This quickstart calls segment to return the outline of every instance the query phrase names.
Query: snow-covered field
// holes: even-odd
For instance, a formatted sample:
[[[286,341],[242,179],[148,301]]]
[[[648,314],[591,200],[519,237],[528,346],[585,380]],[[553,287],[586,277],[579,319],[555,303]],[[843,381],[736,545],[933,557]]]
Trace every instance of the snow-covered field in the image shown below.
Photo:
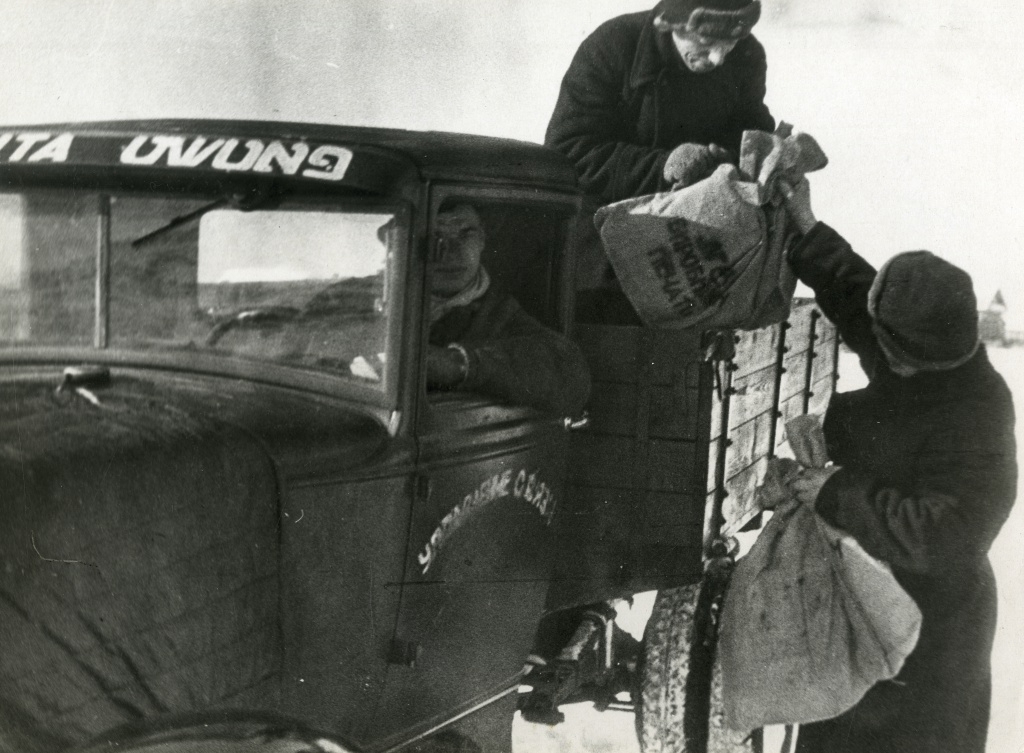
[[[996,574],[1000,592],[999,617],[993,657],[993,704],[989,738],[988,753],[1022,753],[1024,749],[1024,477],[1018,492],[1019,502],[995,543],[990,555]],[[565,708],[567,721],[554,729],[517,720],[514,732],[516,753],[638,753],[639,749],[634,736],[632,714],[620,712],[596,712],[587,703]],[[1013,392],[1018,406],[1024,406],[1024,348],[989,348],[989,355],[997,370],[1003,375]],[[863,384],[863,376],[853,356],[844,354],[840,364],[841,384],[843,390],[855,389]],[[634,613],[627,616],[626,629],[640,629],[652,601],[643,594],[637,601]],[[1024,437],[1018,432],[1018,464],[1024,469]]]

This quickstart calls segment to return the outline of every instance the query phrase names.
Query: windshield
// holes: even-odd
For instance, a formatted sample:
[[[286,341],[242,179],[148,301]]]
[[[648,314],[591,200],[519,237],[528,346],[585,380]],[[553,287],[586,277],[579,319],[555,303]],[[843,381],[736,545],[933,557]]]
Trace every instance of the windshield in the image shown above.
[[[124,350],[189,352],[276,363],[327,372],[384,390],[392,302],[389,297],[390,262],[405,236],[394,207],[286,203],[272,209],[238,210],[222,200],[42,193],[0,194],[0,343],[5,347],[44,346],[86,346]]]

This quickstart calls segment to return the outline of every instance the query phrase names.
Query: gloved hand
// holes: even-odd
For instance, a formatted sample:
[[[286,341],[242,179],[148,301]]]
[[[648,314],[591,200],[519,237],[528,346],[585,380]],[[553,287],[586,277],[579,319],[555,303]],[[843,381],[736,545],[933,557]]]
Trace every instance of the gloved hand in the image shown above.
[[[719,164],[730,163],[728,164],[738,165],[738,158],[734,152],[726,148],[712,142],[708,147],[713,155],[717,160]]]
[[[841,468],[833,465],[822,468],[806,468],[786,485],[794,497],[802,503],[814,506],[819,495],[826,481]]]
[[[769,460],[763,481],[755,490],[755,502],[761,510],[774,510],[778,505],[791,499],[791,493],[787,485],[800,474],[803,468],[793,459],[773,457]]]
[[[691,185],[711,175],[719,164],[730,162],[735,163],[735,157],[730,151],[715,144],[708,146],[691,143],[685,143],[678,146],[669,154],[663,169],[663,178],[676,189]]]

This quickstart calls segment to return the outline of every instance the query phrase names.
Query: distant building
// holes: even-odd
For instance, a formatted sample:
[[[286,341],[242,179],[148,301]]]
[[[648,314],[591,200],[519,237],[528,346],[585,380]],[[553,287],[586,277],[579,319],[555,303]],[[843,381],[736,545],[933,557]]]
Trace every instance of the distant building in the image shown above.
[[[987,308],[979,312],[979,336],[984,342],[1002,345],[1008,344],[1009,342],[1006,324],[1004,317],[1007,307],[1001,291],[997,291],[991,302]]]

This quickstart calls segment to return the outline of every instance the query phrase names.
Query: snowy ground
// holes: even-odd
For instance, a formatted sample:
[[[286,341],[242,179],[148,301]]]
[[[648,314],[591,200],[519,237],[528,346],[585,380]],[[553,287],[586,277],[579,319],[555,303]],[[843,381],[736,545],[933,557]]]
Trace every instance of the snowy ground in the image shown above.
[[[1004,527],[990,554],[1000,590],[999,619],[992,661],[994,686],[988,753],[1022,753],[1024,749],[1024,554],[1024,501],[1020,501]],[[565,708],[567,721],[555,728],[529,724],[517,719],[514,732],[516,753],[638,753],[639,749],[634,736],[632,714],[620,712],[596,712],[587,703]],[[1018,406],[1024,406],[1024,349],[993,348],[989,351],[991,360],[1010,386]],[[862,385],[862,374],[853,357],[845,353],[840,365],[842,390],[854,389]],[[651,600],[644,595],[637,600],[635,612],[627,616],[625,627],[635,630],[640,628],[649,611]],[[1024,439],[1018,431],[1018,464],[1024,469]],[[1024,479],[1017,497],[1024,500]]]

